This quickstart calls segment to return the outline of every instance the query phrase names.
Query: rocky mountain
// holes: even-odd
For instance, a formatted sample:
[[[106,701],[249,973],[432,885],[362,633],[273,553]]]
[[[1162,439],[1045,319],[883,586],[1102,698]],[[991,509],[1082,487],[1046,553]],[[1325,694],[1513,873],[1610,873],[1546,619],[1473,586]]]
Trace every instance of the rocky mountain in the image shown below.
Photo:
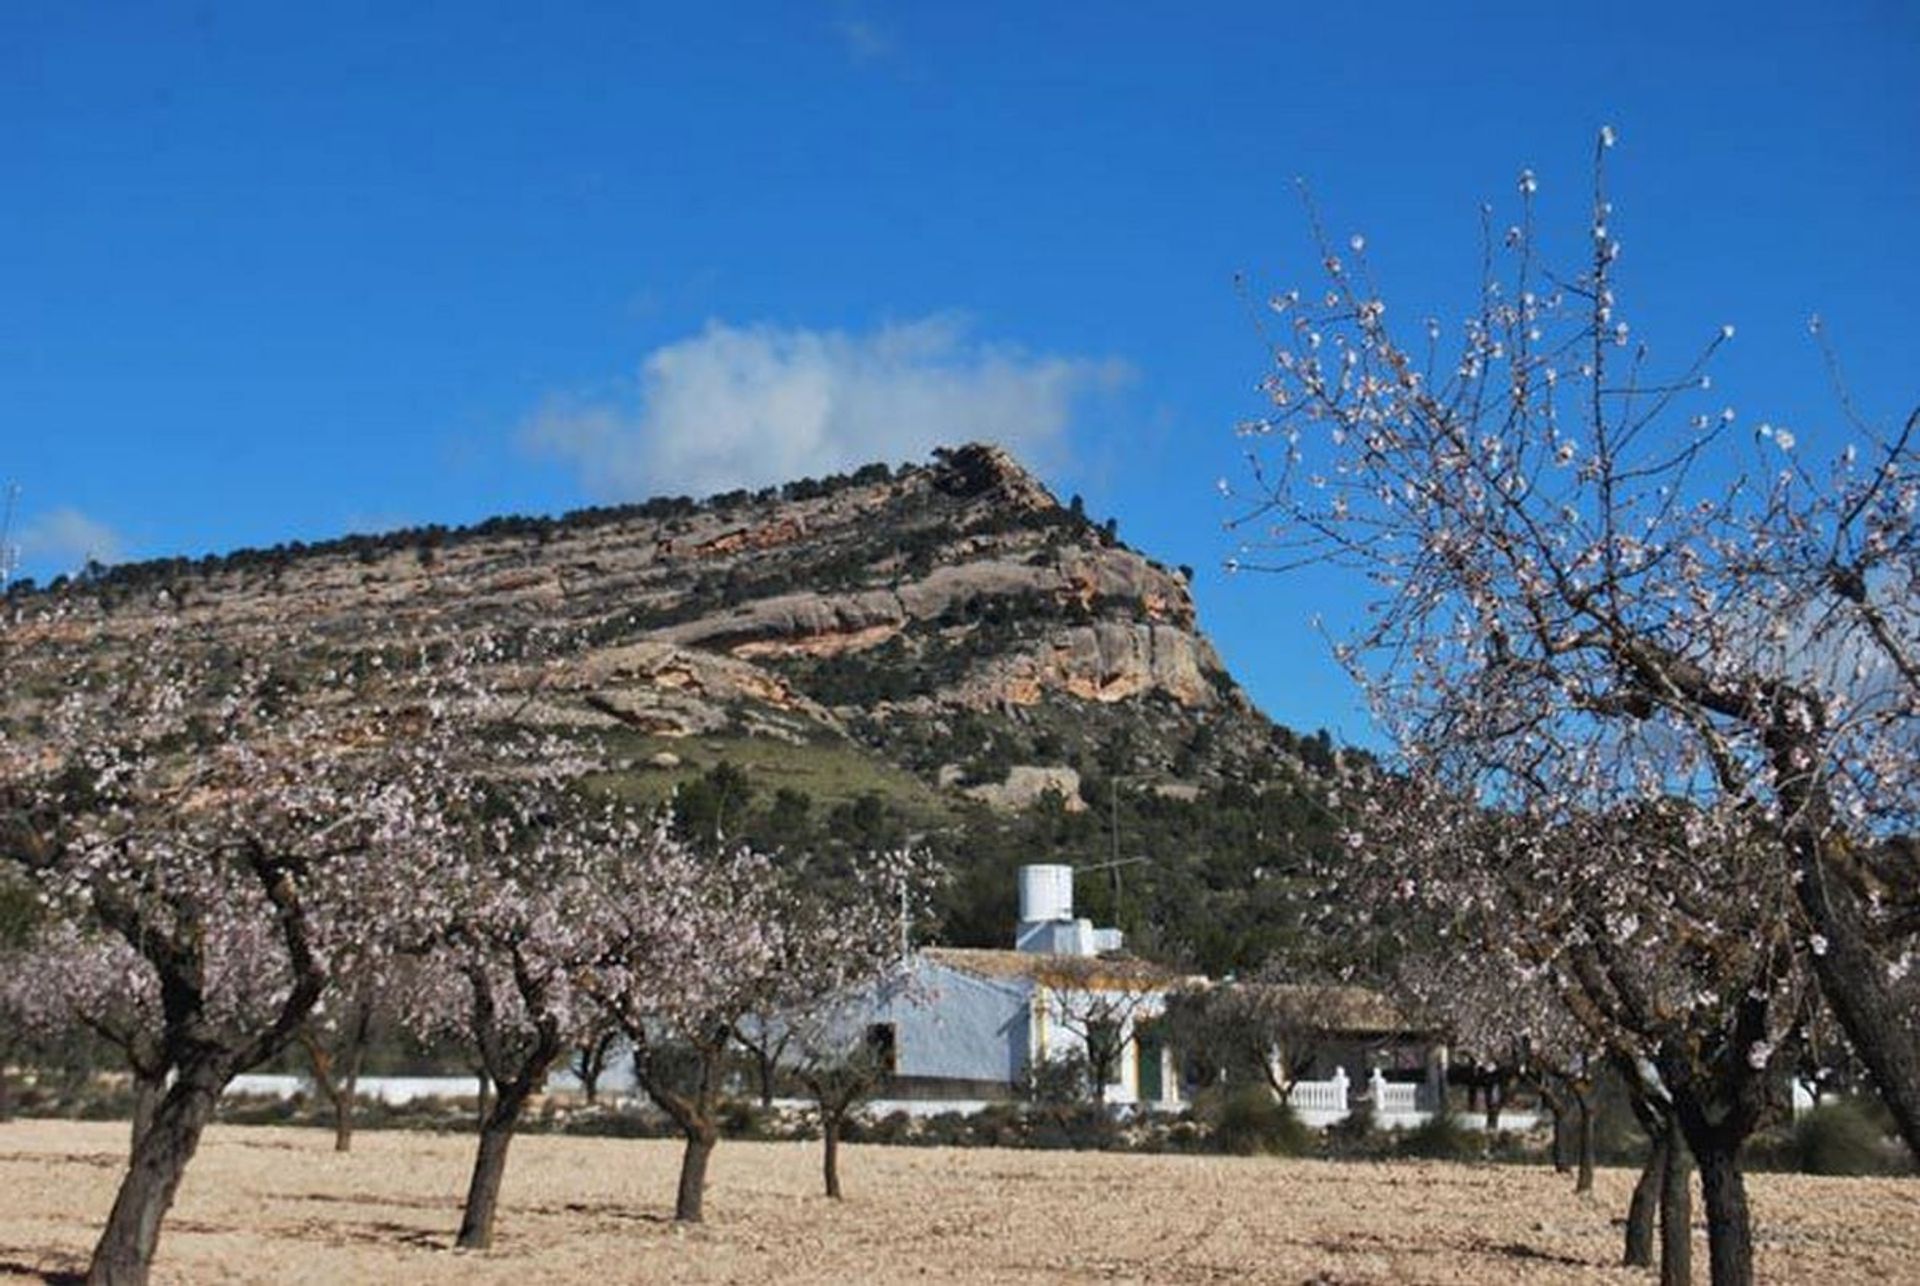
[[[759,804],[773,843],[801,832],[835,842],[941,835],[968,868],[1117,851],[1115,826],[1143,835],[1153,817],[1219,804],[1223,792],[1245,803],[1334,770],[1328,744],[1274,727],[1249,704],[1198,627],[1185,571],[1158,564],[1052,493],[1002,449],[977,444],[937,452],[932,461],[696,499],[676,497],[548,517],[502,517],[456,531],[435,527],[103,569],[45,591],[15,584],[10,596],[30,601],[49,591],[96,600],[115,630],[138,631],[162,589],[176,611],[242,637],[252,625],[293,623],[360,653],[399,646],[415,635],[483,629],[504,641],[501,683],[514,684],[515,639],[561,639],[562,663],[544,669],[525,716],[604,740],[621,788],[659,799],[722,775]],[[1012,896],[1010,876],[1004,892],[982,885],[977,937]],[[1277,840],[1253,825],[1239,849],[1271,848]],[[1125,918],[1124,894],[1116,890],[1110,913]]]

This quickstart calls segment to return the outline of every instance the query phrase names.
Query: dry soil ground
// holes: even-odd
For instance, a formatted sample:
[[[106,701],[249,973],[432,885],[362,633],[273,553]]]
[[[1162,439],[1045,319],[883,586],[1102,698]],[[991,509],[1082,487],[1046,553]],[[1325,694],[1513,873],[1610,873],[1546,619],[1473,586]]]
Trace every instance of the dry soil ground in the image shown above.
[[[450,1250],[472,1146],[467,1138],[394,1132],[361,1134],[350,1156],[332,1154],[328,1135],[308,1130],[226,1126],[210,1130],[166,1228],[158,1277],[165,1282],[640,1282],[1089,1281],[1342,1283],[1652,1281],[1647,1274],[1614,1267],[1630,1173],[1602,1171],[1597,1201],[1575,1199],[1567,1181],[1543,1169],[1415,1163],[1374,1164],[1009,1151],[849,1147],[843,1162],[850,1199],[832,1203],[817,1193],[817,1151],[808,1144],[723,1143],[715,1156],[705,1226],[680,1228],[668,1220],[678,1150],[671,1142],[525,1137],[514,1144],[495,1251],[480,1255]],[[1823,1179],[1766,1175],[1752,1178],[1763,1282],[1920,1283],[1920,1180]],[[78,1269],[119,1178],[124,1125],[18,1121],[0,1126],[0,1278]]]

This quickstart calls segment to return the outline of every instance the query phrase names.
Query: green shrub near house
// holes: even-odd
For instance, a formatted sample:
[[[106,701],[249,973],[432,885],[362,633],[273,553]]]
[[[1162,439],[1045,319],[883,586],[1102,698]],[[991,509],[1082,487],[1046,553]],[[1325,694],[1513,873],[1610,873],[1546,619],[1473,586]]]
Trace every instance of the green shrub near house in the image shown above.
[[[1265,1085],[1243,1084],[1208,1093],[1195,1104],[1195,1116],[1207,1125],[1213,1150],[1242,1156],[1263,1155],[1300,1156],[1313,1152],[1313,1135],[1290,1106],[1277,1100]]]
[[[1819,1106],[1801,1115],[1794,1123],[1789,1136],[1789,1154],[1796,1168],[1805,1173],[1821,1175],[1861,1175],[1881,1173],[1885,1168],[1880,1132],[1857,1106],[1845,1100]]]
[[[1403,1132],[1397,1138],[1397,1151],[1404,1156],[1423,1159],[1451,1161],[1470,1161],[1483,1159],[1487,1142],[1470,1129],[1454,1113],[1437,1112],[1417,1126]]]

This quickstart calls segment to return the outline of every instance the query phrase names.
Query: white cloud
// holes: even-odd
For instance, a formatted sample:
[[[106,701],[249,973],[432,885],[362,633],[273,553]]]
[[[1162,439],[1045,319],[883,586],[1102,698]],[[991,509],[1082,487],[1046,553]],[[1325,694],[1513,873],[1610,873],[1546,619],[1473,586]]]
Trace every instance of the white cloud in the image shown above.
[[[17,544],[23,562],[45,565],[60,571],[78,571],[90,558],[105,565],[117,562],[122,558],[123,540],[112,528],[71,507],[62,507],[42,513],[22,527],[17,536]]]
[[[982,440],[998,442],[1033,462],[1060,459],[1077,404],[1089,395],[1111,390],[1131,377],[1124,362],[1031,354],[1019,347],[976,340],[953,317],[934,317],[860,333],[710,323],[700,335],[659,348],[645,356],[629,403],[554,398],[524,428],[529,445],[575,464],[588,491],[604,497],[633,498],[661,494],[703,494],[843,471],[870,461],[919,459],[935,446]]]

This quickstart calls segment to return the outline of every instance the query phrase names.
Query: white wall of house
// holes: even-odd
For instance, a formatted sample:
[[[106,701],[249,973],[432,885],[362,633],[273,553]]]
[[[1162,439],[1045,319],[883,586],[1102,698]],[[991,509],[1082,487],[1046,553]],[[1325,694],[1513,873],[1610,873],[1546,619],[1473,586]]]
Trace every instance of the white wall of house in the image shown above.
[[[895,1074],[904,1077],[978,1081],[1012,1085],[1023,1073],[1030,1053],[1027,991],[1021,984],[980,978],[918,956],[913,967],[913,986],[884,1002],[875,1021],[891,1022],[895,1029]]]

